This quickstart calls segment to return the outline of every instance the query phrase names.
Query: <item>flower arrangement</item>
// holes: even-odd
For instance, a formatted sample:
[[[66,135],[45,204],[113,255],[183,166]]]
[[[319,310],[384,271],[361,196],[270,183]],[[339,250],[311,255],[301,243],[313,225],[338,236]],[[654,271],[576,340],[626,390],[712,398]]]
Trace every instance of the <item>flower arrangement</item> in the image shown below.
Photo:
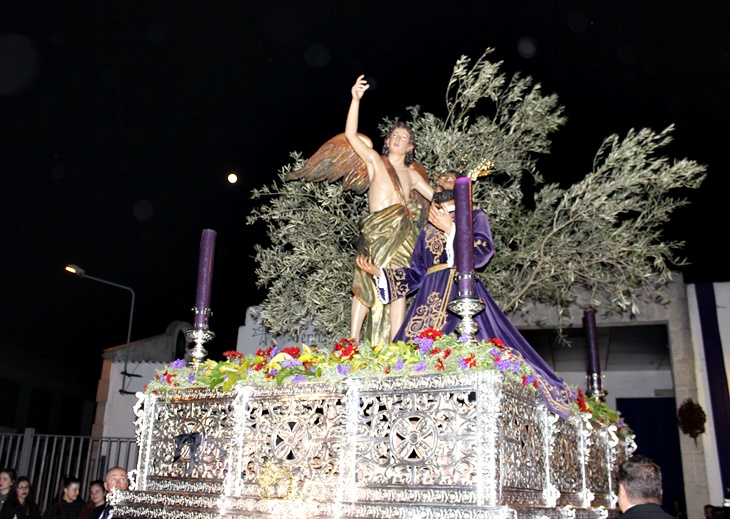
[[[677,421],[680,428],[683,433],[688,435],[696,441],[697,437],[705,431],[706,414],[700,405],[690,398],[683,401],[677,412]]]
[[[616,428],[616,433],[622,437],[633,435],[633,431],[625,422],[619,411],[609,408],[601,399],[594,397],[587,397],[579,387],[574,394],[575,405],[574,410],[583,413],[588,413],[591,419],[606,425],[614,425]]]
[[[224,351],[225,361],[207,360],[201,363],[187,363],[182,359],[178,359],[159,372],[146,388],[147,393],[166,393],[180,389],[201,388],[219,388],[223,391],[230,391],[235,385],[298,384],[308,381],[332,382],[347,377],[409,376],[423,374],[457,374],[472,370],[495,370],[501,372],[505,379],[537,391],[538,383],[533,370],[523,359],[521,355],[498,338],[492,338],[474,343],[467,337],[460,337],[455,334],[446,335],[430,327],[412,341],[373,346],[344,337],[331,349],[312,347],[304,345],[281,348],[276,346],[258,350],[255,355],[244,355],[236,351]],[[620,434],[632,434],[617,412],[610,409],[601,400],[586,398],[581,389],[573,389],[575,403],[574,412],[590,413],[592,418],[607,425],[614,424]]]
[[[255,355],[244,355],[235,351],[224,351],[225,361],[207,360],[201,363],[187,363],[180,358],[158,373],[156,377],[146,388],[147,392],[166,392],[177,389],[209,387],[229,391],[235,384],[256,385],[268,383],[283,384],[296,384],[308,381],[334,381],[348,376],[359,377],[390,376],[435,373],[452,374],[472,370],[499,370],[509,380],[536,389],[537,383],[532,368],[522,360],[521,356],[497,338],[473,343],[467,338],[444,334],[436,329],[427,329],[412,341],[375,346],[345,338],[336,343],[332,350],[301,345],[282,348],[274,347],[258,350]]]

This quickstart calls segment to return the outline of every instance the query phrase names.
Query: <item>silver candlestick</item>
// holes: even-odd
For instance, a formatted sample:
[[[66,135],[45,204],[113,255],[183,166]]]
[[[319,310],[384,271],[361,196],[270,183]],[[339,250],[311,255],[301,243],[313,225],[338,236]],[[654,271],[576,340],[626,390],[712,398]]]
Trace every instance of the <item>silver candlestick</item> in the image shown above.
[[[208,320],[212,313],[211,308],[206,308],[201,310],[194,306],[192,309],[196,315],[196,320],[195,328],[185,332],[185,337],[195,342],[195,346],[191,349],[190,354],[193,358],[193,362],[203,362],[208,353],[203,344],[213,339],[216,335],[208,328]],[[200,313],[205,317],[202,320],[197,318]]]
[[[602,402],[605,401],[605,397],[607,396],[608,392],[602,388],[601,377],[600,373],[591,373],[586,376],[588,380],[588,388],[586,392],[586,396],[593,398]]]
[[[457,325],[456,329],[461,337],[468,337],[471,343],[477,343],[476,337],[479,327],[477,323],[473,320],[473,316],[478,314],[485,309],[485,304],[482,299],[474,297],[462,296],[448,303],[448,310],[462,318],[461,322]]]

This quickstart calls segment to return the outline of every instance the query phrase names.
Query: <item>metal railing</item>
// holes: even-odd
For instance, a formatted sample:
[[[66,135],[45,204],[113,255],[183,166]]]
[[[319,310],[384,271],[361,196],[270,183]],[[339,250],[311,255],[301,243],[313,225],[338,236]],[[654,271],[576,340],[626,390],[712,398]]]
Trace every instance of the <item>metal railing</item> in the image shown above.
[[[88,496],[88,484],[95,479],[102,479],[109,468],[120,466],[129,471],[137,467],[138,450],[135,438],[94,438],[86,436],[46,435],[35,434],[34,429],[30,428],[21,434],[0,433],[0,467],[16,469],[18,476],[27,476],[33,488],[35,498],[42,510],[50,500],[54,499],[65,476],[74,476],[81,480],[81,496],[85,500]]]

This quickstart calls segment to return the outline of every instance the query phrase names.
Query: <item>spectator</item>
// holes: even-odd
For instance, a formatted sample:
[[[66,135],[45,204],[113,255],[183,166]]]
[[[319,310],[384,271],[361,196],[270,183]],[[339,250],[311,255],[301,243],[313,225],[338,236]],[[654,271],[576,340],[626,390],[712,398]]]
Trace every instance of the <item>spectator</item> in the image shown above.
[[[129,482],[126,470],[120,467],[115,467],[107,471],[104,482],[104,487],[109,494],[114,490],[127,490]],[[100,509],[95,509],[90,519],[110,519],[117,516],[114,515],[114,507],[108,503]]]
[[[105,504],[106,491],[104,487],[104,480],[95,480],[90,483],[89,488],[89,497],[84,507],[80,513],[77,519],[92,519],[90,518],[96,516],[98,517],[101,513]]]
[[[22,476],[16,479],[13,491],[0,510],[0,519],[41,519],[40,511],[34,500],[31,485],[29,480],[26,476]]]
[[[0,471],[0,507],[2,507],[4,503],[8,498],[11,494],[11,491],[17,475],[15,470],[10,468],[5,468]]]
[[[66,476],[63,481],[62,487],[60,488],[56,499],[50,502],[44,511],[43,515],[43,519],[77,519],[79,514],[84,506],[84,501],[79,497],[80,487],[80,482],[79,478]]]
[[[688,517],[686,509],[686,505],[683,499],[675,499],[673,503],[674,511],[674,515],[676,519],[688,519]]]
[[[664,511],[660,506],[662,499],[662,477],[660,468],[648,458],[636,455],[624,462],[619,469],[618,476],[619,490],[618,503],[624,517],[638,519],[673,519],[673,517]]]
[[[710,504],[706,504],[704,507],[704,519],[712,519],[713,516],[714,506]]]

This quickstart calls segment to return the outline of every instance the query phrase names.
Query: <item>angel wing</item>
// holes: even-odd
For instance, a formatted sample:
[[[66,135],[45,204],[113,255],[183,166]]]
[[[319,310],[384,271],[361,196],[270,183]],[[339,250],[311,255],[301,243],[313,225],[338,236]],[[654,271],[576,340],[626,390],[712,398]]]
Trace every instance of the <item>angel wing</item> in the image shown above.
[[[363,193],[369,188],[369,180],[366,165],[355,152],[347,140],[344,133],[335,136],[322,145],[306,162],[302,168],[291,172],[286,176],[286,180],[306,180],[314,182],[325,181],[332,182],[342,179],[342,190],[354,190],[358,195]],[[368,147],[373,148],[372,140],[358,132],[358,136]]]

